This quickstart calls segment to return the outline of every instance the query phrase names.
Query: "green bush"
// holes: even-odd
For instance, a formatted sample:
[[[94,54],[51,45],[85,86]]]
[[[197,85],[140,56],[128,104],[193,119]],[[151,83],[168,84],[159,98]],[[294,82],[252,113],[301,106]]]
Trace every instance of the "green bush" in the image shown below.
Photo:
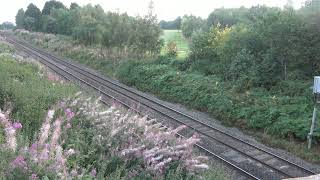
[[[169,57],[176,58],[178,54],[178,50],[176,42],[172,41],[168,42],[166,46],[167,56]]]
[[[229,124],[237,124],[246,128],[265,131],[269,134],[284,137],[295,137],[302,140],[306,138],[308,132],[312,106],[311,90],[308,88],[312,84],[286,81],[275,87],[269,91],[263,88],[252,88],[244,92],[237,92],[229,82],[224,82],[218,77],[213,75],[207,76],[200,73],[179,71],[167,64],[157,64],[153,62],[131,62],[121,65],[117,74],[117,78],[129,85],[134,86],[143,91],[151,92],[165,99],[175,102],[181,103],[200,110],[207,111],[215,117],[220,119]],[[244,67],[241,71],[248,70]],[[319,129],[316,136],[319,137]],[[237,76],[241,78],[241,74]]]
[[[3,53],[9,53],[9,54],[14,52],[14,49],[7,45],[8,44],[0,43],[0,51],[1,55]]]

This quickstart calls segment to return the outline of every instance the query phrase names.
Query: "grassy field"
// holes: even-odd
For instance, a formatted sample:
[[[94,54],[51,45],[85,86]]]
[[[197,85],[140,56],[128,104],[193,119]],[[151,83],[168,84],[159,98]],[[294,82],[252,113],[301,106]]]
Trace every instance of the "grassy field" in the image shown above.
[[[160,37],[164,39],[165,43],[172,41],[173,41],[177,44],[178,52],[178,58],[185,58],[187,55],[189,50],[189,46],[187,41],[183,36],[181,31],[179,30],[164,30],[164,32],[162,36]],[[165,48],[163,48],[162,53],[165,53]]]

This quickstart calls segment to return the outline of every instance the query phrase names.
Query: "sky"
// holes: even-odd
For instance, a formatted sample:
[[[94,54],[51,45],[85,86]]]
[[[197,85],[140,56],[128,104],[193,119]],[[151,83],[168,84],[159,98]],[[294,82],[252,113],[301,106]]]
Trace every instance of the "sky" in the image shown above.
[[[214,9],[222,7],[229,8],[234,8],[242,6],[249,7],[260,4],[261,5],[274,6],[283,7],[287,2],[287,0],[154,0],[154,10],[159,20],[173,20],[178,16],[182,16],[185,14],[191,14],[199,16],[206,18]],[[72,2],[76,2],[80,5],[85,5],[90,3],[94,5],[99,3],[105,11],[115,11],[126,12],[130,15],[142,15],[146,14],[150,0],[59,0],[63,2],[68,8]],[[46,1],[47,0],[2,0],[0,7],[0,23],[7,21],[15,23],[15,16],[19,8],[23,8],[25,10],[29,3],[34,3],[41,11]],[[299,8],[305,0],[293,0],[294,7]]]

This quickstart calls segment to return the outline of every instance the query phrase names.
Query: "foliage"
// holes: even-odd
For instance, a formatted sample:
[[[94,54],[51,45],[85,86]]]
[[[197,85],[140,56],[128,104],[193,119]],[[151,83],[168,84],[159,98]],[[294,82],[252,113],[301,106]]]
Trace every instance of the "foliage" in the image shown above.
[[[107,108],[99,103],[100,99],[94,101],[79,92],[71,98],[65,98],[49,108],[44,118],[33,119],[32,122],[41,121],[41,128],[35,133],[36,138],[25,144],[15,140],[20,136],[26,136],[23,132],[26,127],[26,121],[20,118],[21,123],[13,123],[12,110],[16,107],[16,102],[4,111],[0,111],[0,131],[5,127],[6,144],[2,144],[0,151],[1,156],[0,173],[0,178],[13,179],[80,179],[113,178],[120,179],[124,178],[145,179],[163,178],[170,179],[177,177],[181,179],[199,179],[203,175],[212,177],[223,176],[221,171],[216,171],[212,169],[207,173],[208,165],[205,164],[207,157],[198,156],[192,152],[192,146],[200,140],[195,136],[185,139],[178,138],[174,135],[185,127],[164,130],[153,120],[148,122],[146,117],[141,117],[129,110],[114,106]],[[26,68],[25,64],[19,68]],[[34,72],[25,75],[31,76]],[[22,130],[21,135],[18,129]]]
[[[314,23],[304,20],[307,15],[289,8],[282,10],[275,8],[268,8],[263,6],[259,6],[248,9],[247,19],[240,22],[230,27],[215,26],[212,30],[196,33],[192,39],[190,57],[192,62],[198,64],[196,61],[201,61],[201,59],[212,59],[212,63],[219,64],[220,68],[211,69],[211,74],[218,74],[225,79],[229,79],[229,70],[232,63],[243,50],[248,51],[253,57],[257,73],[250,74],[250,81],[257,85],[269,88],[281,80],[294,79],[302,79],[312,76],[318,72],[318,52],[315,51],[315,48],[320,46],[319,39],[316,35],[319,30]],[[298,74],[297,76],[292,74]]]
[[[48,33],[69,35],[79,42],[86,45],[97,45],[101,46],[101,51],[104,51],[109,54],[117,54],[117,56],[122,56],[122,54],[133,57],[150,57],[159,54],[163,44],[162,40],[159,38],[162,32],[158,24],[156,17],[152,13],[152,9],[146,16],[140,17],[142,16],[133,17],[126,14],[121,14],[117,12],[109,12],[105,13],[101,6],[97,5],[93,6],[91,4],[81,7],[76,4],[72,4],[68,10],[60,1],[51,0],[51,1],[46,2],[41,14],[39,9],[32,4],[29,5],[23,20],[24,24],[24,28],[30,31],[42,31]]]
[[[237,83],[237,86],[245,90],[250,88],[253,86],[253,82],[251,82],[252,78],[256,76],[255,73],[257,73],[256,70],[257,68],[254,60],[254,56],[249,53],[244,49],[236,55],[230,66],[229,73],[230,78],[233,82]]]
[[[119,57],[123,58],[120,62],[117,54],[109,53],[102,51],[96,46],[85,46],[81,44],[76,43],[71,37],[65,36],[48,34],[38,33],[33,33],[26,31],[20,30],[16,30],[15,33],[17,36],[34,44],[35,45],[40,46],[56,53],[74,60],[77,62],[84,64],[91,68],[96,69],[110,76],[113,76],[115,71],[121,62],[129,60],[131,59],[123,55]]]
[[[182,19],[180,16],[175,19],[176,20],[170,21],[165,21],[163,20],[159,22],[159,26],[163,29],[168,30],[179,30],[181,27]]]
[[[37,31],[40,30],[41,24],[41,12],[33,3],[29,4],[26,11],[25,10],[24,24],[24,28],[27,30],[33,31]]]
[[[207,167],[203,162],[206,158],[196,156],[186,150],[191,148],[192,144],[198,141],[196,137],[192,137],[189,139],[177,139],[174,134],[184,128],[182,127],[175,129],[161,130],[154,121],[147,121],[146,117],[139,117],[134,113],[115,106],[106,109],[96,102],[90,101],[81,98],[76,101],[80,106],[81,112],[86,118],[79,119],[72,122],[72,126],[80,126],[80,128],[72,129],[68,134],[70,138],[66,142],[66,148],[72,148],[79,152],[82,156],[75,156],[71,159],[69,164],[71,168],[76,167],[87,169],[96,169],[98,179],[113,176],[118,176],[126,179],[129,177],[136,179],[143,178],[151,179],[155,177],[165,177],[168,171],[172,171],[176,169],[172,164],[178,164],[189,179],[193,177],[190,172],[197,174]],[[199,159],[195,165],[192,160]],[[171,175],[179,175],[180,172],[176,172]]]
[[[168,57],[173,57],[173,58],[177,57],[178,53],[177,44],[175,42],[172,41],[168,42],[166,46],[167,50],[166,49]]]
[[[24,27],[24,19],[25,13],[23,9],[21,9],[23,8],[19,9],[15,18],[16,22],[16,25],[19,30],[20,27],[20,29]]]
[[[240,22],[242,22],[246,20],[246,17],[248,9],[244,7],[239,7],[241,8],[236,8],[230,9],[220,8],[216,9],[208,16],[207,20],[207,24],[209,27],[214,26],[220,25],[223,27],[230,27]]]
[[[99,51],[100,46],[91,45],[86,47],[73,44],[70,38],[59,36],[37,35],[29,33],[25,37],[43,46],[56,51],[60,51],[67,56],[109,75],[113,75],[117,70],[117,78],[126,84],[134,86],[144,91],[151,92],[165,99],[181,103],[200,110],[206,111],[226,123],[266,134],[272,137],[282,138],[290,141],[294,139],[300,141],[304,141],[308,133],[313,104],[310,89],[312,76],[319,73],[319,28],[319,15],[312,10],[305,7],[298,10],[287,7],[282,9],[263,6],[257,6],[249,9],[235,10],[230,10],[237,19],[229,22],[229,14],[226,18],[222,17],[224,13],[215,12],[218,23],[213,22],[214,26],[193,32],[190,41],[190,56],[185,60],[177,60],[163,56],[158,59],[147,62],[126,61],[110,61],[103,57],[110,57]],[[109,28],[107,32],[103,31],[102,41],[104,47],[112,48],[108,53],[117,52],[122,47],[128,47],[123,45],[128,35],[124,29],[128,29],[135,21],[131,16],[108,13],[104,21]],[[168,43],[171,35],[165,30],[164,37]],[[316,141],[319,141],[319,129],[316,129]],[[179,43],[177,45],[179,51]]]
[[[49,0],[51,1],[47,1],[44,6],[42,10],[42,15],[50,15],[51,11],[54,9],[66,9],[66,8],[61,2],[53,0]]]
[[[70,10],[79,8],[80,6],[76,3],[71,3],[70,6],[69,10],[70,8]]]
[[[59,84],[52,84],[52,82],[47,81],[43,81],[43,77],[36,73],[45,73],[34,65],[23,63],[19,65],[10,58],[5,56],[1,56],[0,67],[1,67],[0,78],[0,108],[3,108],[5,104],[9,102],[15,105],[12,111],[12,117],[15,119],[20,120],[20,122],[24,124],[24,128],[22,132],[24,139],[28,141],[33,140],[35,133],[39,128],[41,124],[41,121],[36,121],[39,120],[43,117],[46,110],[55,102],[59,99],[71,92],[74,91],[72,86],[63,86]]]
[[[301,139],[305,139],[307,135],[309,127],[309,119],[311,114],[312,106],[311,93],[307,90],[311,82],[296,82],[292,81],[282,84],[283,89],[274,89],[269,92],[265,89],[261,88],[253,88],[243,93],[238,93],[238,89],[234,89],[228,83],[224,83],[221,79],[215,76],[205,76],[200,74],[189,72],[181,72],[165,64],[141,63],[128,63],[121,66],[118,72],[118,78],[123,82],[129,85],[137,87],[141,90],[151,92],[171,101],[183,103],[197,109],[206,111],[226,122],[233,124],[240,124],[244,127],[260,130],[282,137],[295,137]],[[240,78],[244,81],[246,86],[251,87],[247,77],[246,70],[251,74],[250,69],[244,68],[252,63],[253,57],[244,50],[238,56],[236,62],[245,63],[240,66],[233,65],[233,68],[240,68],[238,72],[234,71],[234,73],[240,73]],[[293,89],[292,93],[287,93],[288,89]],[[290,87],[284,88],[285,84],[290,85]]]
[[[4,23],[0,24],[0,30],[11,30],[15,28],[15,25],[13,23],[9,22],[2,22]]]
[[[193,33],[206,27],[205,25],[206,23],[201,17],[197,17],[193,15],[187,16],[189,15],[184,15],[186,16],[183,16],[181,24],[181,29],[184,36],[184,37],[189,38],[191,37]]]

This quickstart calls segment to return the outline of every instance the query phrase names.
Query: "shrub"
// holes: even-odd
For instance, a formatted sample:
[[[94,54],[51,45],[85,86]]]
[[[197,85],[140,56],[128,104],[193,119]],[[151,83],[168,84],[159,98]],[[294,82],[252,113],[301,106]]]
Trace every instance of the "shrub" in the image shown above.
[[[229,82],[225,83],[219,78],[215,76],[206,76],[199,73],[178,71],[169,65],[163,64],[155,64],[151,62],[149,63],[129,63],[122,65],[116,76],[123,82],[136,87],[144,91],[151,92],[171,101],[185,104],[191,107],[211,113],[215,117],[220,119],[227,123],[233,124],[239,124],[239,126],[246,127],[257,130],[263,130],[270,134],[282,137],[295,137],[302,140],[306,138],[309,127],[309,119],[311,115],[312,105],[311,90],[307,87],[310,87],[310,82],[293,84],[288,82],[283,82],[280,84],[286,84],[288,90],[281,89],[281,86],[274,87],[269,91],[263,88],[252,88],[243,92],[233,89]],[[242,78],[241,72],[250,70],[249,65],[239,66],[235,62],[234,68],[241,68],[233,73],[241,73],[234,75],[238,78]],[[247,58],[240,63],[246,62],[250,63],[251,56],[245,52],[237,58]],[[239,83],[239,87],[244,86]],[[248,82],[246,78],[244,82]]]
[[[244,49],[238,53],[233,60],[230,66],[229,72],[228,73],[228,77],[236,87],[238,89],[246,90],[252,87],[254,82],[255,82],[256,72],[256,68],[254,56],[250,54],[251,53]]]
[[[171,42],[168,42],[166,46],[167,56],[169,57],[176,58],[178,54],[177,44],[173,41],[169,41]]]

